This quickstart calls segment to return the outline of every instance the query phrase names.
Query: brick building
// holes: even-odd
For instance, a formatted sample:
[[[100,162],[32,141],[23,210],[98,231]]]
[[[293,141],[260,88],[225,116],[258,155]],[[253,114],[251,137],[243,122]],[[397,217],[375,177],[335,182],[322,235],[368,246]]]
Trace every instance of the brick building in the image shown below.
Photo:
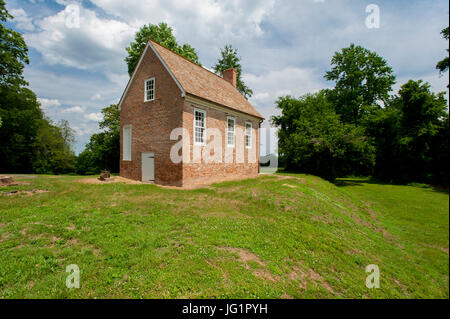
[[[253,176],[259,174],[259,128],[263,119],[259,112],[236,90],[236,69],[230,69],[223,72],[223,78],[192,62],[151,40],[147,44],[119,102],[121,123],[120,152],[120,175],[127,178],[151,182],[158,184],[180,186]]]

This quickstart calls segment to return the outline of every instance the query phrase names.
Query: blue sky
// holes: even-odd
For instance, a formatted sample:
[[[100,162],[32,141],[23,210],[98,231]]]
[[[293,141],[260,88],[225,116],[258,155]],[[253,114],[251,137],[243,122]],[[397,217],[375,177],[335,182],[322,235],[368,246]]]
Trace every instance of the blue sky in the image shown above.
[[[195,47],[204,66],[211,69],[219,56],[220,48],[230,42],[241,54],[245,82],[255,92],[251,101],[266,118],[278,113],[273,104],[278,96],[288,94],[296,96],[331,86],[323,77],[335,51],[354,43],[375,51],[386,59],[393,68],[397,78],[394,92],[409,79],[422,79],[430,83],[433,91],[447,91],[448,75],[440,76],[434,65],[445,56],[448,43],[441,38],[440,31],[448,25],[449,11],[448,1],[378,1],[322,0],[222,0],[151,0],[83,0],[6,0],[8,10],[16,18],[7,24],[23,34],[30,50],[31,63],[25,69],[25,78],[39,98],[46,114],[54,120],[67,119],[76,132],[75,151],[80,152],[92,133],[97,132],[101,108],[118,102],[129,78],[124,60],[126,54],[125,47],[132,41],[134,34],[143,24],[165,22],[172,26],[179,43],[188,43]],[[372,3],[380,8],[380,28],[366,28],[366,6]]]

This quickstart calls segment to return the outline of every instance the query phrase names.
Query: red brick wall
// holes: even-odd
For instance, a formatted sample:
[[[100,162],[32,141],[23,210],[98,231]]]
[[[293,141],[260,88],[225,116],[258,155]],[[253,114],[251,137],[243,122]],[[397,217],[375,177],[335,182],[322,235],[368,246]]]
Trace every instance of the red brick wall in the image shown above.
[[[141,152],[155,152],[155,183],[181,186],[182,170],[182,164],[173,164],[170,158],[170,149],[174,142],[170,140],[170,134],[173,129],[181,126],[182,120],[182,111],[184,100],[178,87],[152,50],[149,48],[122,103],[121,110],[121,139],[120,176],[136,180],[141,180]],[[122,161],[122,141],[123,125],[132,124],[132,161]],[[144,84],[146,80],[155,76],[155,101],[144,102]]]
[[[183,123],[184,127],[188,130],[191,141],[191,146],[190,153],[191,163],[187,163],[183,163],[183,185],[188,185],[193,183],[210,182],[246,177],[250,177],[258,174],[259,170],[259,122],[256,120],[252,120],[244,115],[236,115],[236,113],[229,113],[189,102],[184,102]],[[198,154],[202,154],[206,146],[198,146],[194,145],[193,122],[194,110],[196,108],[206,111],[206,125],[207,129],[216,128],[220,130],[222,138],[222,163],[206,163],[202,156],[200,163],[192,163],[194,156],[195,147]],[[232,156],[232,160],[225,164],[226,149],[228,148],[226,143],[226,134],[227,116],[231,116],[235,118],[236,122],[236,128],[241,128],[242,132],[245,132],[245,121],[252,122],[252,149],[250,150],[245,148],[244,139],[244,135],[236,137],[235,147],[230,149]],[[243,163],[236,162],[236,152],[239,143],[238,138],[242,144],[243,158]],[[249,152],[254,152],[255,163],[249,163]]]

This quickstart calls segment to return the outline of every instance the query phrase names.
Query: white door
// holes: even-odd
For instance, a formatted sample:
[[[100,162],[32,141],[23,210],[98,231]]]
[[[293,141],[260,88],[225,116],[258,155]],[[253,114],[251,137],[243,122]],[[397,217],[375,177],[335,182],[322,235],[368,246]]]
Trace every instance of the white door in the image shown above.
[[[146,182],[150,181],[154,181],[154,153],[152,152],[144,152],[146,153],[142,153],[142,181]]]

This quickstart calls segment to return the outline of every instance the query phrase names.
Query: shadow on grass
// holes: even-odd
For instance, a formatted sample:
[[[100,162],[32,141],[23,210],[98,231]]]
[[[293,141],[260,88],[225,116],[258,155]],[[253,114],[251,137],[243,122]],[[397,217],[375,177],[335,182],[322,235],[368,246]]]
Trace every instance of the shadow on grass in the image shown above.
[[[416,183],[403,184],[399,183],[393,183],[385,182],[372,178],[340,178],[335,181],[334,184],[339,187],[358,186],[363,186],[363,184],[389,185],[400,186],[407,186],[427,189],[431,191],[447,194],[449,194],[449,189],[444,187],[434,186],[426,184]]]

